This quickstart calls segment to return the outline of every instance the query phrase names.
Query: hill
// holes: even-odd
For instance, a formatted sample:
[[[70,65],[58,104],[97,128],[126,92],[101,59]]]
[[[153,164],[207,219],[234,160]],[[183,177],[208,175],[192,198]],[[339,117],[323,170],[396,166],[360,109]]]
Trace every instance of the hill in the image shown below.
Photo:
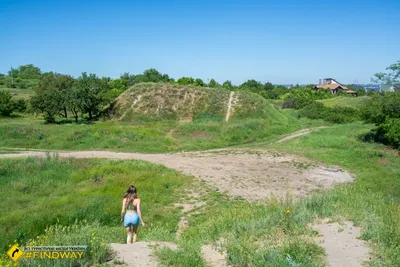
[[[27,100],[31,99],[29,98],[34,95],[34,90],[32,89],[26,89],[10,88],[0,87],[0,90],[4,90],[5,91],[10,92],[14,100],[18,100],[20,99]]]
[[[190,122],[206,118],[219,121],[225,121],[246,118],[263,118],[267,119],[283,115],[260,96],[252,93],[240,91],[232,92],[221,88],[217,89],[154,83],[141,83],[132,87],[120,95],[112,105],[111,116],[112,118],[123,121],[134,121],[143,120],[147,121],[170,120],[175,120],[181,122]]]

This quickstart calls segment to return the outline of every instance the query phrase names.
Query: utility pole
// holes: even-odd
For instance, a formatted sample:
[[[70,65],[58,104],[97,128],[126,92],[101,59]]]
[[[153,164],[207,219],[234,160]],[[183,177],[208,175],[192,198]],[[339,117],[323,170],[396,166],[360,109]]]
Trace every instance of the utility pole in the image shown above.
[[[12,72],[13,68],[12,70],[12,66],[11,64],[11,69],[10,73],[11,79],[11,84],[13,85],[14,84],[13,81],[13,76]]]

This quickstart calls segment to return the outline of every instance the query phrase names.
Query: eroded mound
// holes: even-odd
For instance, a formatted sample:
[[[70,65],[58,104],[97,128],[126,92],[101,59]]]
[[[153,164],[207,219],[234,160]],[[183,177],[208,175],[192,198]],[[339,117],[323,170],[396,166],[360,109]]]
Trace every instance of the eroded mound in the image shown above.
[[[222,120],[228,120],[233,117],[245,118],[264,117],[270,112],[271,105],[258,95],[247,92],[233,92],[220,88],[216,89],[199,87],[191,87],[168,84],[146,83],[142,83],[134,86],[126,91],[118,97],[112,105],[111,112],[113,118],[124,121],[147,120],[156,120],[169,119],[188,122],[204,117]]]

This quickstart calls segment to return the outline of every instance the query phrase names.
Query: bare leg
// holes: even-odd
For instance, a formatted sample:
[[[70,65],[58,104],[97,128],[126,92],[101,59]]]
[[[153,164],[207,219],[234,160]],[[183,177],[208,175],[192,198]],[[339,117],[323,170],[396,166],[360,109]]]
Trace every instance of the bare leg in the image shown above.
[[[130,227],[126,227],[127,235],[127,244],[131,244],[131,239],[132,239]]]
[[[133,226],[133,230],[134,234],[133,235],[133,243],[135,243],[137,238],[137,232],[138,226],[136,225],[137,226]]]

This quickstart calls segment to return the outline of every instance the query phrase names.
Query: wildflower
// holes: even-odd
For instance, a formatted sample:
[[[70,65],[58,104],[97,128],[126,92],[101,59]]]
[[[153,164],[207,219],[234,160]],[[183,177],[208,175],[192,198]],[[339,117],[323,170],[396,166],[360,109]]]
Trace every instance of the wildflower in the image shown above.
[[[286,210],[286,213],[290,213],[291,211],[290,207],[289,209],[288,207]]]

